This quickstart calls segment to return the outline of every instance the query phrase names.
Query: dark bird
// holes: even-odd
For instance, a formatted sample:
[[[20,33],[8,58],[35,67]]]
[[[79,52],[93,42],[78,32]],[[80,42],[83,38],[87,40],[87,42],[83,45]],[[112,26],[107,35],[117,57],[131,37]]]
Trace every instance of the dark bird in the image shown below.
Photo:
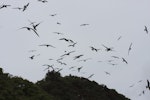
[[[119,59],[119,57],[117,56],[110,56],[113,58]]]
[[[49,44],[43,44],[38,46],[43,46],[55,48],[55,47]]]
[[[131,50],[132,44],[132,43],[131,43],[128,49],[128,56]]]
[[[19,29],[24,29],[24,28],[28,30],[28,31],[32,31],[31,30],[35,33],[37,33],[35,34],[39,37],[38,33],[36,32],[37,31],[32,28],[28,27],[23,27]]]
[[[129,86],[130,88],[134,86],[134,84]]]
[[[68,65],[65,63],[60,61],[56,61],[62,65]]]
[[[29,3],[27,3],[27,4],[23,6],[23,11],[22,9],[23,13],[27,8],[29,5]]]
[[[78,43],[77,42],[69,45],[67,46],[69,47],[76,47],[74,46]]]
[[[20,7],[16,7],[11,9],[16,9],[20,10],[24,9]]]
[[[123,36],[119,36],[117,40],[119,41],[122,37]]]
[[[68,55],[69,55],[74,52],[76,51],[71,51],[67,53],[66,53],[60,56],[62,57]]]
[[[89,60],[93,58],[86,58],[88,59],[84,59],[77,61],[79,62],[84,61],[82,62],[87,62],[85,61]]]
[[[40,2],[45,3],[49,1],[46,0],[37,0]]]
[[[88,76],[88,79],[94,76],[94,74],[90,74],[92,75]]]
[[[105,71],[106,75],[110,75],[110,73]]]
[[[75,60],[83,56],[84,55],[77,55],[79,56],[75,56],[74,59]]]
[[[61,23],[59,22],[55,23],[58,25],[61,25]]]
[[[45,64],[42,66],[47,66],[47,68],[43,70],[46,71],[44,70],[49,70],[49,68],[52,68],[53,72],[54,71],[56,70],[52,67],[55,65],[51,65]]]
[[[50,16],[54,17],[55,16],[58,14],[50,14]]]
[[[37,28],[41,23],[41,22],[37,24],[34,24],[33,22],[32,26],[34,30],[37,30]]]
[[[106,47],[106,46],[102,44],[103,47],[105,47],[105,49],[108,53],[108,51],[113,51],[113,47]]]
[[[63,35],[63,33],[57,32],[52,32],[59,35]]]
[[[122,57],[122,61],[126,63],[127,64],[129,63],[125,60],[126,59]]]
[[[77,69],[79,73],[80,71],[83,67],[84,66],[82,66],[78,68]]]
[[[9,7],[7,6],[12,6],[10,5],[2,5],[1,4],[0,9],[5,8]]]
[[[119,65],[115,63],[107,63],[109,64],[113,66]]]
[[[148,34],[148,30],[146,26],[145,27],[144,31]]]
[[[73,40],[64,38],[60,38],[59,40],[63,40],[67,42],[74,43]]]
[[[101,49],[97,49],[91,46],[90,47],[92,51],[94,51],[99,52],[97,51]]]
[[[70,70],[76,67],[77,66],[73,66],[69,68]]]
[[[31,55],[33,56],[29,57],[32,61],[33,60],[35,56],[36,55]]]
[[[147,84],[146,89],[147,87],[150,91],[150,84],[149,80],[147,80]]]
[[[90,24],[88,24],[82,24],[79,26],[86,26]]]

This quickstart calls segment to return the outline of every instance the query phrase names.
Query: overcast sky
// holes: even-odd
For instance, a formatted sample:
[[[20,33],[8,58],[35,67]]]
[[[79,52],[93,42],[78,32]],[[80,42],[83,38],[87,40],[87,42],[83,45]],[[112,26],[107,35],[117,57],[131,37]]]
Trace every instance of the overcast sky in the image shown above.
[[[150,97],[150,91],[144,87],[147,85],[146,81],[150,76],[150,58],[149,54],[150,48],[150,32],[148,35],[144,30],[144,26],[147,26],[148,30],[150,29],[150,13],[148,12],[150,8],[149,3],[150,5],[150,0],[115,0],[49,0],[45,3],[39,2],[36,0],[1,0],[0,6],[4,4],[12,5],[5,8],[0,9],[0,48],[1,46],[0,55],[0,65],[5,71],[14,75],[20,76],[33,82],[35,82],[44,78],[46,72],[48,72],[43,70],[48,67],[42,65],[45,64],[54,65],[54,68],[64,69],[61,72],[63,76],[71,74],[85,77],[87,77],[93,74],[95,75],[89,79],[93,80],[101,84],[105,84],[109,88],[116,89],[120,93],[133,100],[148,100]],[[41,23],[37,28],[37,32],[40,37],[37,36],[33,31],[29,31],[25,29],[19,29],[25,27],[31,27],[29,20],[32,22]],[[65,56],[61,62],[65,62],[67,66],[59,64],[56,60],[60,58],[60,56],[71,51],[76,51],[68,56]],[[78,43],[73,47],[69,47],[67,46],[73,43],[69,43],[63,40],[58,40],[61,38],[65,38],[70,39]],[[28,2],[29,5],[25,11],[12,8],[21,7],[27,4]],[[102,44],[108,47],[113,47],[113,51],[106,51]],[[38,46],[44,44],[49,44],[54,46],[57,48]],[[97,52],[91,50],[90,45],[100,50]],[[74,56],[83,55],[81,58],[74,60]],[[128,50],[131,43],[132,43],[130,54],[128,56]],[[54,34],[53,32],[59,32],[64,34],[62,35]],[[144,95],[139,96],[143,90],[146,91]],[[122,57],[125,58],[128,64],[122,61]],[[35,55],[34,59],[32,60],[29,58],[33,55]],[[90,58],[85,62],[79,60]],[[82,69],[78,73],[77,68],[82,67]],[[111,56],[115,56],[119,57],[119,59],[111,57]],[[77,66],[70,70],[68,69],[73,66]],[[85,26],[79,26],[82,24],[89,24]],[[34,52],[29,52],[32,50],[37,50]],[[52,14],[56,14],[56,16],[51,16]],[[106,72],[110,73],[110,75],[105,73]],[[49,60],[50,58],[55,60]],[[58,22],[62,25],[56,23]],[[119,36],[121,38],[118,40]],[[114,66],[110,64],[115,64]],[[112,62],[108,61],[112,60]]]

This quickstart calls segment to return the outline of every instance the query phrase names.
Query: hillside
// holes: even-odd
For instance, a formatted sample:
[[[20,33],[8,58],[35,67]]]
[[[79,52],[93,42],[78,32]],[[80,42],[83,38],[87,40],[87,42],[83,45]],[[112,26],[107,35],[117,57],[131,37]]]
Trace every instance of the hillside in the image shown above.
[[[34,83],[27,81],[29,80],[24,80],[24,79],[20,77],[16,77],[11,75],[7,73],[3,73],[3,71],[4,70],[0,69],[0,100],[131,100],[122,95],[117,93],[116,91],[112,89],[108,89],[105,85],[97,85],[99,84],[93,81],[89,81],[88,79],[80,77],[72,76],[71,75],[69,76],[62,77],[60,74],[60,73],[53,71],[47,73],[44,79],[41,80],[34,84]]]

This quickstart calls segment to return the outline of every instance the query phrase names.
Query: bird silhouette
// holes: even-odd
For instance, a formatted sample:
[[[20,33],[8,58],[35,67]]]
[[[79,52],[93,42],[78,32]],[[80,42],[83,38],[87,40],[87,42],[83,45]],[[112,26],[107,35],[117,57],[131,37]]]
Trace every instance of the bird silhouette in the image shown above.
[[[91,50],[94,51],[99,52],[97,51],[101,49],[97,49],[92,46],[90,46]]]
[[[16,9],[20,10],[24,9],[20,7],[16,7],[11,9]]]
[[[84,67],[82,66],[77,68],[78,72],[80,72],[80,70]]]
[[[119,59],[119,57],[117,56],[110,56],[113,58]]]
[[[12,6],[10,5],[2,5],[1,4],[0,9],[5,8],[9,7],[7,6]]]
[[[60,56],[62,57],[68,55],[69,55],[74,52],[76,51],[71,51],[67,53],[66,53]]]
[[[107,52],[110,51],[114,51],[113,48],[114,47],[106,47],[106,46],[102,44],[103,47],[105,47],[105,49]]]
[[[43,70],[46,71],[44,70],[49,70],[49,68],[52,68],[53,72],[54,71],[56,70],[52,67],[55,65],[51,65],[45,64],[42,66],[47,66],[47,68]]]
[[[19,29],[24,29],[24,28],[28,30],[28,31],[32,31],[31,30],[39,37],[38,33],[36,32],[37,31],[32,28],[28,27],[23,27]]]
[[[133,84],[129,86],[130,88],[134,86],[136,84]]]
[[[59,35],[63,35],[63,33],[57,32],[52,32]]]
[[[46,0],[37,0],[40,2],[45,3],[49,1]]]
[[[35,56],[36,55],[33,55],[29,57],[32,61],[33,60]]]
[[[77,42],[69,45],[67,46],[69,47],[76,47],[74,46],[78,43]]]
[[[79,56],[75,56],[74,59],[75,60],[83,56],[84,55],[77,55]]]
[[[131,50],[132,44],[132,43],[131,43],[128,49],[128,56]]]
[[[58,39],[61,40],[63,40],[70,43],[74,43],[74,41],[70,39],[62,38]]]
[[[22,9],[23,13],[27,8],[29,5],[29,3],[27,3],[27,4],[23,6],[23,11]]]
[[[82,24],[79,26],[86,26],[90,24],[88,24]]]
[[[50,14],[50,16],[54,17],[55,16],[58,14]]]
[[[32,26],[34,30],[37,30],[37,27],[43,22],[39,22],[41,23],[35,24],[33,22]]]
[[[129,63],[125,60],[126,59],[122,57],[122,61],[126,63],[127,64]]]
[[[150,91],[150,84],[149,80],[147,80],[147,84],[146,89],[147,87]]]
[[[105,71],[106,76],[107,75],[110,75],[110,73]]]
[[[119,36],[117,40],[119,41],[122,37],[123,36]]]
[[[60,61],[56,61],[62,65],[68,65],[65,63]]]
[[[58,25],[61,25],[61,23],[59,22],[55,23]]]
[[[89,60],[93,58],[86,58],[88,59],[84,59],[77,61],[79,62],[84,61],[82,62],[87,62],[85,61]]]
[[[86,78],[88,78],[88,79],[94,76],[94,74],[92,74]]]
[[[57,48],[49,44],[43,44],[38,46],[44,46],[48,47]]]
[[[144,30],[148,35],[148,30],[146,26],[145,26]]]

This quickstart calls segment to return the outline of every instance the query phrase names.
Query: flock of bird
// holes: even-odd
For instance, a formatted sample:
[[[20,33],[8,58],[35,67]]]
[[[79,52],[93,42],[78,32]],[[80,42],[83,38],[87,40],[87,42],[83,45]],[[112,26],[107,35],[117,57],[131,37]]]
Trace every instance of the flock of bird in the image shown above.
[[[41,66],[45,66],[44,71],[49,71],[51,70],[59,72],[63,70],[63,68],[62,68],[57,67],[56,69],[55,63],[57,63],[61,65],[61,66],[68,66],[69,71],[70,70],[73,71],[78,71],[76,72],[81,73],[82,68],[84,68],[84,66],[70,66],[69,67],[67,63],[63,61],[67,56],[70,56],[74,62],[78,63],[83,62],[85,63],[93,59],[92,57],[84,58],[84,55],[86,54],[80,54],[73,56],[73,58],[71,55],[76,52],[79,52],[75,50],[69,51],[68,51],[66,47],[66,51],[63,54],[58,57],[58,59],[50,58],[47,60],[52,61],[53,60],[57,61],[53,64],[44,64]],[[21,30],[26,29],[26,30],[31,32],[32,33],[36,36],[40,38],[40,35],[38,33],[38,26],[44,22],[38,22],[40,23],[33,22],[29,20],[29,26],[23,26],[17,29]],[[103,44],[102,43],[101,48],[97,48],[93,46],[90,46],[88,47],[89,49],[90,50],[97,53],[102,50],[106,52],[115,52],[115,51],[114,47],[109,47]],[[120,59],[123,63],[128,64],[128,61],[123,57],[121,57],[113,55],[113,56],[110,57],[112,58],[111,60],[107,60],[107,63],[113,66],[117,66],[118,64],[116,63],[112,63],[116,60],[118,60]],[[75,49],[78,44],[80,43],[76,42],[75,42],[71,39],[67,39],[69,38],[61,37],[63,38],[59,38],[60,43],[62,41],[69,43],[68,47]],[[23,12],[27,10],[30,5],[30,3],[28,3],[21,7],[14,7],[11,9],[17,9]],[[39,47],[45,47],[49,48],[50,47],[54,49],[57,49],[57,47],[53,45],[49,44],[40,44]],[[127,55],[129,56],[132,49],[133,43],[130,43],[128,48],[127,49]],[[10,5],[2,4],[4,5],[0,5],[0,10],[11,7],[11,5]],[[30,56],[29,59],[33,60],[36,58],[34,57],[40,56],[40,54],[36,55],[34,54]],[[78,26],[85,27],[86,27],[90,25],[91,24],[84,23],[82,24],[81,24]],[[150,84],[149,80],[147,80],[147,84],[146,89],[150,90]],[[64,36],[64,33],[58,32],[52,32],[55,34],[59,35]],[[46,0],[36,0],[39,2],[44,3],[48,3],[48,1]],[[144,30],[148,35],[148,30],[147,26],[144,26]],[[94,76],[94,72],[87,77],[88,79],[93,77]],[[111,73],[106,71],[103,72],[107,75],[111,75]],[[119,41],[122,37],[123,36],[120,36],[115,40]],[[55,14],[57,13],[49,15],[52,17],[55,17],[57,14]],[[145,93],[144,90],[138,95],[140,96]],[[32,52],[33,53],[37,51],[38,50],[31,50],[28,52]],[[59,22],[55,23],[58,25],[61,25],[61,23]],[[135,85],[132,85],[128,87],[132,87]],[[104,62],[102,61],[96,61],[99,62]],[[141,80],[138,82],[142,82],[142,80]]]

